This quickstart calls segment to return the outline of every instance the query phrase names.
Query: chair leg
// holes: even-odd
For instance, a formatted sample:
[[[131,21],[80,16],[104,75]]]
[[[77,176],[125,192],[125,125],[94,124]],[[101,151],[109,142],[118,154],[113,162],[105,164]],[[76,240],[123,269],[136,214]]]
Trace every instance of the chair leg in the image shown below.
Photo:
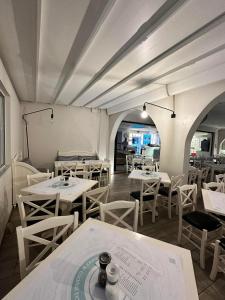
[[[140,205],[140,225],[143,226],[143,204],[141,200]]]
[[[178,245],[181,245],[182,233],[183,226],[182,222],[182,218],[180,221],[179,219],[179,223],[178,236]]]
[[[168,218],[171,219],[172,218],[171,211],[171,204],[172,198],[171,200],[171,195],[170,193],[168,200]]]
[[[202,269],[205,269],[205,252],[206,248],[207,236],[207,231],[204,229],[202,233],[201,245],[200,252],[200,265]]]
[[[156,210],[156,206],[154,203],[152,206],[152,223],[155,223]]]
[[[214,256],[212,269],[210,274],[210,278],[211,280],[215,280],[216,277],[218,272],[219,257],[220,253],[219,241],[216,241],[215,243]]]

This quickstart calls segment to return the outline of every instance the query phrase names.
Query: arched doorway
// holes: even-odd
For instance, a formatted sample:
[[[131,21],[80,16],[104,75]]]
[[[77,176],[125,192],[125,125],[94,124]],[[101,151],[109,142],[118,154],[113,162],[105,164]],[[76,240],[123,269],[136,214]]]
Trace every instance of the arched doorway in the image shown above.
[[[225,92],[224,92],[213,99],[202,111],[198,116],[192,125],[187,135],[185,146],[184,165],[184,169],[187,169],[191,152],[193,149],[193,140],[198,134],[200,137],[197,142],[197,146],[198,150],[194,156],[198,157],[207,158],[211,159],[219,154],[220,150],[220,146],[223,140],[225,140]],[[225,149],[225,143],[224,145],[224,151]]]
[[[146,119],[142,119],[140,115],[141,111],[138,109],[124,112],[116,115],[112,121],[111,128],[111,132],[109,142],[109,158],[111,162],[112,166],[112,170],[123,172],[127,169],[125,168],[126,160],[126,155],[130,153],[139,155],[143,154],[147,156],[152,156],[155,160],[159,160],[160,150],[160,140],[158,131],[154,122],[150,115]]]

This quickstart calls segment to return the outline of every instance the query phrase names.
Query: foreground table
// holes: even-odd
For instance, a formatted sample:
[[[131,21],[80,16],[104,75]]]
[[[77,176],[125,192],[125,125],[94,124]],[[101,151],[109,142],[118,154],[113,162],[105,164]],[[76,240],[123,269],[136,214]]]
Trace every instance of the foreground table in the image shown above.
[[[60,200],[64,202],[65,206],[64,208],[62,204],[61,207],[65,211],[70,209],[71,207],[71,203],[81,196],[82,196],[82,194],[90,189],[94,186],[98,184],[98,181],[94,180],[83,179],[72,177],[70,177],[68,182],[68,186],[64,186],[65,182],[64,181],[60,181],[61,176],[58,176],[53,178],[36,184],[25,188],[21,189],[21,192],[29,194],[51,194],[60,193]]]
[[[213,191],[204,189],[202,189],[202,193],[204,206],[205,210],[213,213],[223,215],[225,216],[225,194],[220,192]]]
[[[198,296],[193,268],[190,251],[173,245],[114,226],[95,220],[89,219],[76,231],[46,259],[33,271],[14,288],[4,299],[38,299],[42,300],[61,299],[105,299],[104,292],[96,283],[98,275],[98,255],[104,251],[108,251],[112,256],[112,260],[119,265],[120,273],[119,285],[123,299],[180,300],[197,300]]]
[[[129,179],[142,180],[147,180],[152,179],[161,178],[161,183],[162,183],[166,185],[170,185],[171,183],[171,181],[167,173],[163,172],[151,172],[151,174],[149,174],[144,170],[133,170],[128,177]]]

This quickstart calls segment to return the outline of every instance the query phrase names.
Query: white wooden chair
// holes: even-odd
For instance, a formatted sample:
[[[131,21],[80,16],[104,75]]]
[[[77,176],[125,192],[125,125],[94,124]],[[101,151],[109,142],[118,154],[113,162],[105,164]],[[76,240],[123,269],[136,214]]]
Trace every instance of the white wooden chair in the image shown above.
[[[203,188],[209,190],[215,191],[218,192],[222,192],[223,194],[224,190],[224,183],[222,182],[210,182],[208,183],[203,183]]]
[[[221,233],[222,225],[217,219],[210,215],[200,211],[196,211],[197,201],[197,184],[191,185],[185,185],[178,187],[179,203],[179,223],[178,240],[178,244],[182,244],[181,243],[182,236],[183,237],[200,250],[200,265],[204,270],[205,266],[205,252],[207,247],[212,241],[219,232]],[[184,214],[184,210],[191,210],[191,211]],[[183,224],[185,221],[185,225]]]
[[[145,167],[146,166],[153,166],[153,159],[149,157],[145,157],[143,161]]]
[[[27,175],[27,180],[28,186],[36,184],[46,180],[50,179],[54,177],[54,172],[49,173],[49,172],[47,173],[40,173],[29,175]]]
[[[70,174],[71,177],[74,177],[86,179],[91,179],[92,177],[92,173],[84,170],[82,171],[78,170],[80,171],[74,171],[76,172],[71,171]]]
[[[143,165],[142,167],[142,171],[143,170],[151,172],[155,172],[155,166],[153,165]]]
[[[82,196],[82,207],[83,223],[86,219],[88,214],[89,216],[94,215],[98,213],[100,213],[100,203],[107,203],[108,199],[110,186],[108,185],[109,186],[99,188],[85,192]],[[88,207],[87,205],[88,203]]]
[[[197,183],[197,182],[199,171],[197,168],[193,167],[189,167],[188,176],[188,183],[189,185]]]
[[[119,200],[105,204],[101,203],[100,204],[100,213],[101,221],[105,222],[105,218],[107,214],[109,216],[114,220],[115,220],[112,224],[110,221],[110,224],[117,225],[119,224],[124,226],[126,228],[135,232],[137,232],[138,218],[139,206],[139,202],[137,199],[134,203],[134,201],[128,201]],[[127,216],[131,214],[132,213],[134,214],[133,219],[133,227],[124,220]],[[122,214],[119,217],[118,214]],[[114,213],[116,210],[117,214]]]
[[[203,185],[204,182],[205,184],[208,180],[208,177],[210,169],[209,167],[206,167],[202,168],[202,169],[198,171],[198,185],[200,189]]]
[[[127,173],[132,171],[133,169],[133,162],[132,164],[133,159],[133,155],[126,155],[126,171]]]
[[[222,183],[220,182],[225,183],[225,174],[219,174],[217,175],[216,176],[216,180],[218,183]]]
[[[143,213],[145,213],[151,211],[152,213],[152,223],[154,223],[156,214],[157,199],[160,182],[161,178],[157,179],[153,179],[145,180],[141,181],[141,190],[139,191],[131,192],[130,195],[132,197],[136,200],[140,200],[140,223],[142,227],[143,225]]]
[[[103,171],[102,163],[96,162],[97,163],[92,163],[92,161],[89,165],[89,172],[91,172],[91,178],[98,181],[98,185],[100,188],[102,177],[102,169]]]
[[[43,220],[33,225],[24,228],[20,226],[16,228],[18,244],[18,248],[20,269],[20,275],[22,279],[28,274],[46,257],[48,253],[57,248],[59,244],[57,242],[61,237],[65,237],[68,232],[72,229],[74,231],[78,226],[78,212],[73,215],[67,216],[53,217]],[[30,262],[26,255],[26,241],[31,241],[43,246],[45,248]],[[51,240],[46,239],[37,235],[44,232],[53,229],[54,234]]]
[[[161,162],[157,161],[155,163],[155,168],[156,172],[159,172],[160,167],[160,163]]]
[[[51,195],[33,195],[35,194],[25,196],[21,195],[17,196],[17,200],[22,227],[26,227],[29,223],[34,223],[47,218],[55,216],[58,216],[59,206],[60,195],[58,192],[57,194]]]
[[[215,280],[218,272],[221,272],[225,274],[225,238],[221,238],[221,239],[215,241],[214,246],[214,256],[212,268],[211,272],[210,277],[211,280]]]
[[[77,163],[72,163],[66,162],[62,164],[61,167],[61,175],[64,176],[70,176],[70,172],[76,172],[77,168]]]
[[[176,207],[176,212],[178,212],[178,202],[177,198],[178,186],[181,186],[183,182],[184,177],[183,173],[182,175],[172,176],[171,178],[171,182],[170,186],[160,186],[159,191],[158,193],[164,197],[161,200],[162,205],[168,208],[168,216],[170,220],[172,216],[172,207]]]

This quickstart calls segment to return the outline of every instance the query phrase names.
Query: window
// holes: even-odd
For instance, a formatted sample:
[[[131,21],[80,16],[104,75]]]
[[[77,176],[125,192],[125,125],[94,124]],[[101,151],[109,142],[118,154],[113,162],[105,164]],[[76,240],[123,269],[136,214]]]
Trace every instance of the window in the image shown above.
[[[0,91],[0,168],[5,165],[5,100],[3,95]]]

